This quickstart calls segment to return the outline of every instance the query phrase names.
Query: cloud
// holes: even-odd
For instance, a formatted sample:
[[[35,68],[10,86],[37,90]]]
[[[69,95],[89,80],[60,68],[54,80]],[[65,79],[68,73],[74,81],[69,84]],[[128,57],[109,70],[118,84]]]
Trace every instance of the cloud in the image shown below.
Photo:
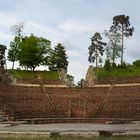
[[[6,14],[2,13],[0,13],[0,19],[2,19],[2,21],[0,23],[0,28],[5,27],[3,28],[8,28],[13,25],[17,23],[18,21],[18,19],[14,16],[7,13]]]
[[[0,1],[0,20],[1,18],[0,27],[0,39],[1,43],[9,45],[11,40],[12,32],[10,31],[10,27],[15,24],[19,22],[25,22],[25,27],[24,31],[25,35],[30,35],[28,34],[33,33],[37,36],[41,36],[51,40],[53,47],[59,42],[63,44],[66,48],[68,55],[70,63],[69,64],[69,73],[75,76],[76,81],[82,78],[84,78],[89,64],[87,60],[88,56],[88,47],[90,44],[90,37],[96,32],[103,33],[104,29],[108,30],[112,23],[113,16],[120,14],[125,14],[130,16],[130,20],[135,29],[135,32],[133,37],[129,39],[125,39],[125,47],[127,47],[125,51],[125,57],[127,61],[132,61],[130,60],[139,58],[140,50],[139,36],[140,32],[139,24],[140,20],[139,15],[139,9],[140,1],[138,0],[133,1],[123,0],[101,0],[103,1],[95,0],[68,0],[70,1],[62,0],[21,0],[23,1],[15,0],[10,1],[8,0]]]
[[[76,84],[81,78],[85,78],[86,74],[89,64],[84,62],[82,63],[78,61],[72,61],[69,65],[68,73],[70,73],[72,75],[74,75],[75,79]]]
[[[1,42],[4,41],[6,41],[10,39],[11,37],[11,35],[9,35],[4,32],[1,32],[0,30],[0,38]]]
[[[12,31],[10,30],[12,25],[14,25],[18,23],[18,19],[14,16],[10,14],[6,13],[2,13],[4,12],[0,13],[0,19],[2,19],[0,23],[0,38],[1,44],[5,44],[5,45],[9,46],[10,41],[12,38]]]
[[[129,47],[126,48],[126,52],[129,57],[133,59],[140,59],[140,43],[138,39],[135,38],[131,39],[131,37],[129,41],[127,40],[128,41],[126,45]]]
[[[64,31],[68,32],[69,33],[75,33],[73,34],[77,33],[79,34],[83,33],[87,34],[88,33],[103,32],[104,29],[109,27],[109,23],[98,20],[95,21],[93,20],[84,21],[84,19],[80,20],[82,19],[77,20],[75,19],[68,19],[59,25],[57,26]]]
[[[74,33],[81,33],[89,31],[89,28],[86,24],[86,26],[83,24],[77,21],[71,20],[73,19],[69,19],[63,23],[60,25],[59,24],[59,28],[67,32]]]

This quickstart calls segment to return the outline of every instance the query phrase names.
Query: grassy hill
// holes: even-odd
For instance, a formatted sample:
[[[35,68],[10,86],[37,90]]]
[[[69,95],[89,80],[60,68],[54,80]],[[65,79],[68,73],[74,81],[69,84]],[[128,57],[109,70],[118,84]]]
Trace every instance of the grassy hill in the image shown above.
[[[106,70],[103,68],[99,68],[98,71],[98,80],[100,80],[110,78],[121,77],[119,78],[124,77],[133,77],[140,76],[140,67],[133,66],[129,66],[125,68],[118,68],[118,67],[113,69],[107,70]],[[19,79],[37,79],[39,74],[40,78],[48,80],[59,80],[59,75],[57,71],[35,71],[35,72],[23,70],[8,70],[11,75],[18,80]]]
[[[48,80],[59,80],[59,76],[57,71],[35,71],[35,72],[23,70],[8,70],[9,72],[12,76],[13,77],[17,79],[37,79],[39,74],[40,78],[42,78]]]
[[[109,78],[112,77],[110,78],[119,77],[134,77],[132,76],[136,77],[134,76],[140,76],[140,67],[132,66],[128,66],[125,68],[116,68],[108,70],[106,70],[103,68],[99,68],[98,73],[98,79],[104,79]]]

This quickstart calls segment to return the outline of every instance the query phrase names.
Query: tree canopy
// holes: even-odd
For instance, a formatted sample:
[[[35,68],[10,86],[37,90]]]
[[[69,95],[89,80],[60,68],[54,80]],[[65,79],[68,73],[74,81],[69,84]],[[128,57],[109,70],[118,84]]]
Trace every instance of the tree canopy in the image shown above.
[[[15,60],[16,61],[18,61],[18,57],[20,44],[22,40],[23,36],[22,35],[22,31],[24,27],[24,25],[22,24],[17,24],[13,26],[12,25],[11,29],[14,33],[15,36],[14,37],[13,41],[10,42],[10,49],[8,51],[8,60],[12,62],[13,62],[12,69],[14,69]]]
[[[91,44],[88,49],[89,51],[89,55],[88,60],[91,64],[92,63],[96,62],[96,68],[98,67],[98,63],[100,59],[101,61],[101,56],[103,56],[104,48],[104,47],[106,44],[106,43],[101,41],[102,39],[101,35],[99,35],[101,34],[97,32],[94,34],[95,35],[91,37]]]
[[[51,54],[53,55],[50,56],[49,63],[49,69],[52,70],[56,70],[62,68],[66,71],[64,72],[67,72],[68,63],[69,63],[67,59],[68,59],[66,52],[66,50],[64,46],[60,43],[58,43],[55,47]]]
[[[41,65],[43,63],[46,56],[50,47],[50,41],[40,37],[41,38],[34,36],[32,33],[32,35],[24,37],[20,45],[20,48],[18,58],[20,66],[26,67],[28,70],[28,68],[34,71],[36,67]]]
[[[106,31],[105,29],[104,35],[105,33],[105,37],[107,37],[108,41],[106,48],[107,61],[108,60],[112,62],[112,66],[116,65],[115,64],[115,59],[120,57],[121,47],[120,42],[121,38],[121,34],[120,33],[116,33],[115,31],[111,29],[110,31]]]
[[[123,59],[124,45],[124,37],[128,37],[133,35],[134,29],[134,27],[129,26],[131,25],[129,20],[129,16],[123,15],[116,15],[118,16],[114,16],[113,19],[113,24],[111,28],[114,30],[114,29],[121,34],[121,41],[122,39],[121,43],[122,41],[121,50],[121,66],[123,63]]]

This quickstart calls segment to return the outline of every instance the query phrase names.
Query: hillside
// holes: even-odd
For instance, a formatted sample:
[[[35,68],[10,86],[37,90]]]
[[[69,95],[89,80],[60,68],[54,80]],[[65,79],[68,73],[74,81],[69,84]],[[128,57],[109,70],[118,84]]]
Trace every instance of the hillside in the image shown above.
[[[100,68],[98,71],[98,76],[97,80],[98,82],[96,83],[114,83],[112,82],[117,83],[140,83],[140,67],[133,66],[129,66],[125,68],[117,68],[109,70],[105,70],[104,68]]]
[[[99,68],[98,71],[97,83],[100,84],[117,83],[140,83],[140,68],[135,66],[129,66],[125,68],[118,68],[118,67],[113,69],[107,70],[106,70],[103,68]],[[23,70],[8,70],[9,72],[12,76],[14,78],[18,81],[22,80],[32,80],[32,82],[34,81],[36,83],[35,81],[39,79],[39,78],[47,81],[51,81],[52,84],[55,81],[56,84],[56,81],[60,81],[58,72],[56,71],[35,71],[35,72]]]
[[[129,67],[123,68],[117,68],[109,70],[105,70],[104,68],[100,68],[98,72],[98,78],[101,79],[112,77],[125,77],[136,76],[140,76],[140,67],[130,66]]]
[[[36,71],[32,72],[34,71],[20,70],[8,70],[9,74],[14,78],[17,84],[19,83],[26,84],[40,84],[40,82],[43,82],[44,84],[58,86],[67,86],[65,85],[70,86],[74,86],[74,77],[68,74],[62,73],[64,72],[52,71]]]
[[[50,80],[59,80],[59,76],[57,71],[35,71],[35,72],[23,70],[8,70],[9,72],[12,76],[13,77],[17,79],[17,80],[24,79],[38,79],[38,75],[41,79]]]

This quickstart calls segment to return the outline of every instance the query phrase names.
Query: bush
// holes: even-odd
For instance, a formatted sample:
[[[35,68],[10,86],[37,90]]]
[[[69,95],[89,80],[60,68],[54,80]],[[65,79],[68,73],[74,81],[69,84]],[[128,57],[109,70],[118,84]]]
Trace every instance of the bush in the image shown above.
[[[133,65],[139,67],[140,67],[140,60],[137,60],[133,62]]]
[[[116,68],[116,63],[112,63],[112,67],[115,68]]]
[[[118,65],[118,68],[127,69],[128,65],[124,62],[123,61],[122,65]]]
[[[109,60],[106,60],[105,62],[104,69],[106,70],[110,70],[111,68],[111,64]]]

